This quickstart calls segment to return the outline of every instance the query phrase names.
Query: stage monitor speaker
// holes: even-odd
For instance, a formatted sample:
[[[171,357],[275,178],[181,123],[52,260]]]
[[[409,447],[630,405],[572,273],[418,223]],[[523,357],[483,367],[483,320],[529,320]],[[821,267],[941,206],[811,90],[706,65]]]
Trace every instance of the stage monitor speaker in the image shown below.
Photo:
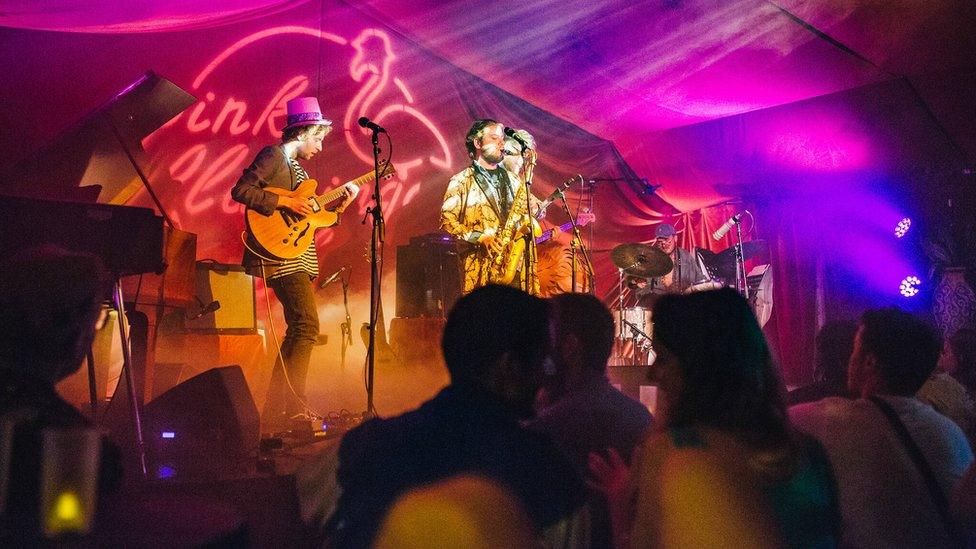
[[[244,272],[243,267],[199,260],[196,265],[196,290],[198,302],[187,310],[186,329],[195,332],[233,334],[251,334],[256,332],[256,318],[255,285],[254,278]],[[220,307],[206,312],[204,308],[218,302]]]
[[[205,475],[228,474],[247,471],[251,454],[257,447],[259,439],[259,415],[241,368],[237,365],[211,369],[188,380],[161,395],[147,405],[144,412],[143,429],[151,471],[158,478],[172,476],[183,478]]]

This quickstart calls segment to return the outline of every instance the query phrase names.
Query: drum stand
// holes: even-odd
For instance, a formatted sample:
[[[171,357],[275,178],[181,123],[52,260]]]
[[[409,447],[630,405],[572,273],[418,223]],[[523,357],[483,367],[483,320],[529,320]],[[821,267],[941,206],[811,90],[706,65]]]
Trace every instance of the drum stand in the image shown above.
[[[610,358],[610,365],[620,366],[624,365],[629,366],[636,365],[638,357],[637,337],[635,333],[633,340],[634,343],[631,348],[631,352],[625,354],[625,348],[628,337],[626,326],[632,326],[634,325],[625,319],[626,311],[624,304],[624,292],[626,288],[624,284],[624,269],[618,267],[618,300],[617,307],[618,329],[616,337],[615,350],[615,355]],[[638,332],[643,333],[639,329]]]
[[[623,290],[624,292],[624,270],[619,268],[618,269],[618,313],[620,318],[623,319],[624,309],[623,305],[624,301]],[[624,339],[624,328],[623,323],[620,323],[618,337],[620,340]]]
[[[621,332],[624,324],[630,329],[633,336],[634,344],[634,362],[636,365],[638,349],[646,350],[648,354],[646,364],[653,364],[656,359],[656,354],[652,347],[652,338],[637,326],[631,322],[621,317]]]

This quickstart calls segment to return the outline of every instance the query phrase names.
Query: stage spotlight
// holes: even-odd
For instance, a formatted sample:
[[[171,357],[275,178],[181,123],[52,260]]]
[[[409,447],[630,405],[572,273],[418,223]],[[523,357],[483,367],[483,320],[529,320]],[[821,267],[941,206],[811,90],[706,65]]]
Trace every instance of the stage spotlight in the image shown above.
[[[919,278],[915,276],[909,276],[901,281],[899,290],[902,296],[908,298],[912,297],[918,294],[920,290],[919,290],[918,286],[920,286],[921,282]]]
[[[901,238],[906,235],[909,230],[911,226],[912,221],[910,217],[906,217],[899,221],[895,228],[895,234],[896,238]]]

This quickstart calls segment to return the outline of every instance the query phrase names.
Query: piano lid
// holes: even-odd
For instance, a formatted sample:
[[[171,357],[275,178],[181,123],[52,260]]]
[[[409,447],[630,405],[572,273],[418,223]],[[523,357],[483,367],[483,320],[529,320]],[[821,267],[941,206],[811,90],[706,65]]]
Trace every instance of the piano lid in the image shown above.
[[[144,184],[126,153],[127,147],[138,164],[145,164],[145,154],[141,146],[142,140],[195,102],[196,98],[165,78],[149,71],[124,88],[102,105],[65,130],[50,143],[22,161],[0,176],[0,192],[5,194],[49,199],[122,204]]]

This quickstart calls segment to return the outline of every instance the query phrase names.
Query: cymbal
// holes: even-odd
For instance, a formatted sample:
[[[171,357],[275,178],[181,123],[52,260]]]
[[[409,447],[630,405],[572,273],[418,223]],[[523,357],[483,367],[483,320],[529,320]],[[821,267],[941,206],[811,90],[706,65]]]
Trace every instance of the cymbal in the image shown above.
[[[637,243],[629,243],[616,246],[611,252],[611,259],[615,265],[629,275],[648,278],[659,277],[669,273],[673,268],[673,264],[670,258],[665,253],[658,249],[648,245]]]

